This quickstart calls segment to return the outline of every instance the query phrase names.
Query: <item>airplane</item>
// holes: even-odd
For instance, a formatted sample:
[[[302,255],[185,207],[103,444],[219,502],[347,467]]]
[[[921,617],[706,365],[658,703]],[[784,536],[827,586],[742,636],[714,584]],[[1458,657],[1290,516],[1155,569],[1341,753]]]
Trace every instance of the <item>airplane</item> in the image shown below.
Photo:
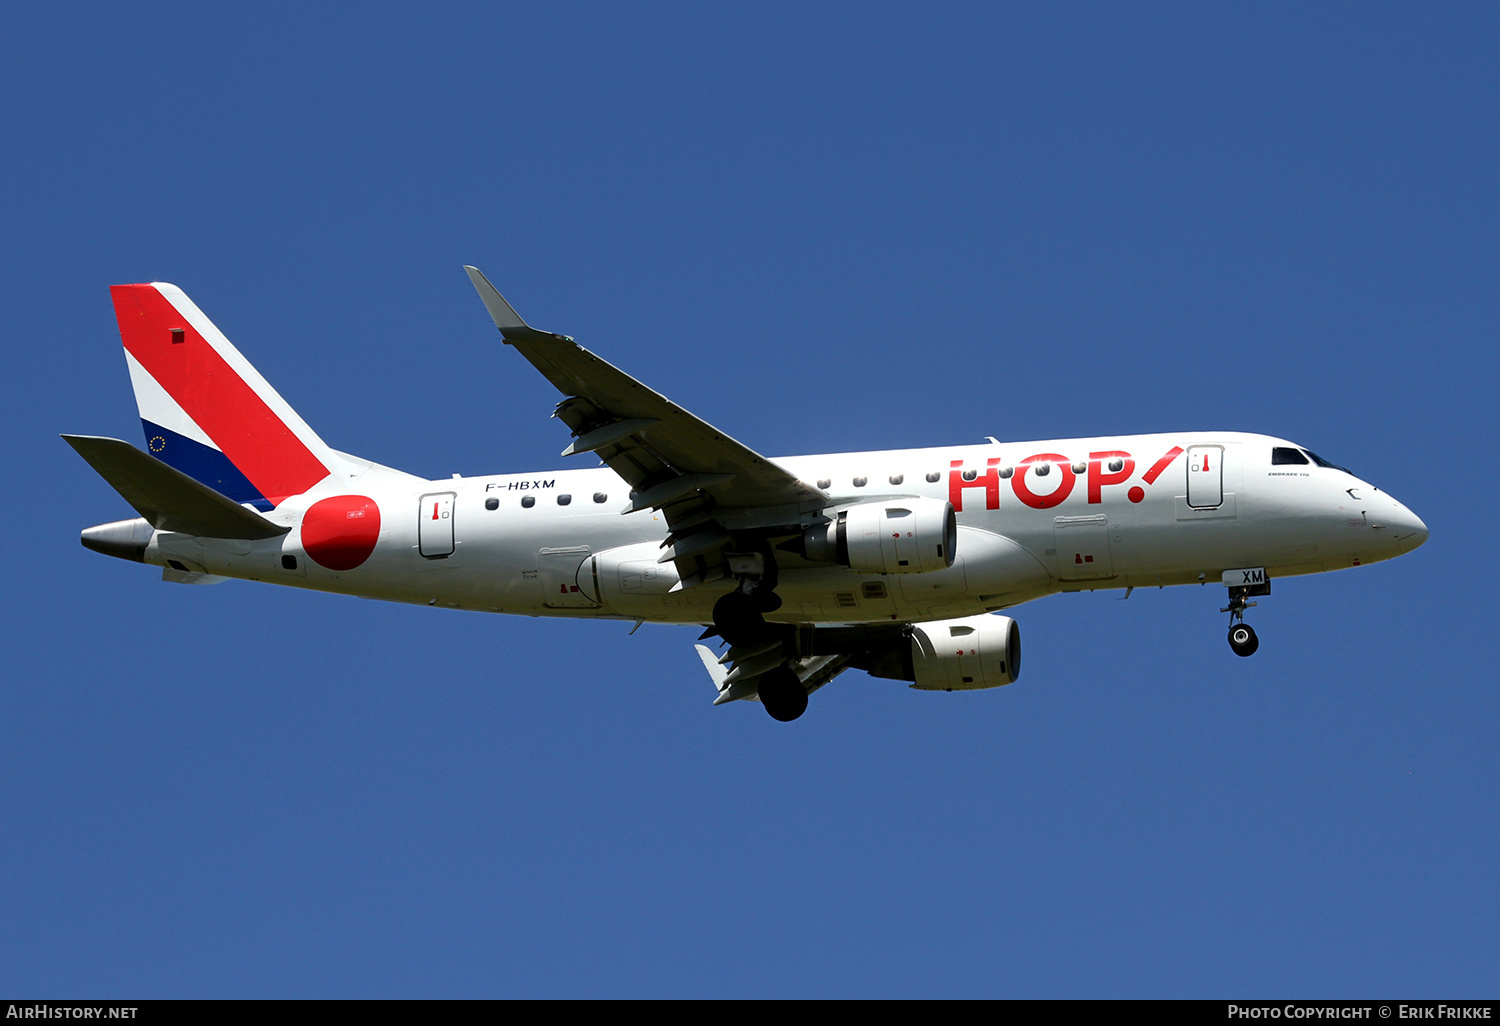
[[[147,450],[105,436],[62,436],[140,515],[82,530],[84,547],[161,568],[164,581],[202,584],[236,578],[451,609],[702,626],[696,649],[716,689],[714,704],[757,700],[776,721],[796,720],[812,694],[849,668],[932,692],[1008,686],[1020,673],[1020,627],[1002,611],[1056,592],[1211,583],[1226,590],[1230,649],[1249,657],[1260,643],[1243,615],[1276,579],[1361,566],[1407,553],[1427,540],[1427,526],[1398,500],[1293,441],[1259,434],[1205,431],[983,444],[771,458],[750,449],[562,335],[531,328],[476,267],[465,268],[504,342],[532,364],[564,396],[553,414],[573,435],[562,456],[594,455],[599,467],[428,480],[333,449],[298,415],[180,289],[166,282],[113,286],[112,295]]]

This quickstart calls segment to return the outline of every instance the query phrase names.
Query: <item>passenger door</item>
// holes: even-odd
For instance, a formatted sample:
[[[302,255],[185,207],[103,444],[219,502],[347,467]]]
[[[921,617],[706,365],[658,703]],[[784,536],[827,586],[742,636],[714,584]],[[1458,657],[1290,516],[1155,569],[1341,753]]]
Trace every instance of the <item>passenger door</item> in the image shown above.
[[[419,505],[419,554],[426,559],[442,559],[452,555],[455,549],[453,516],[456,493],[452,492],[429,493],[421,497]]]
[[[1195,509],[1218,508],[1223,502],[1223,469],[1224,447],[1219,445],[1191,446],[1187,451],[1187,505]]]

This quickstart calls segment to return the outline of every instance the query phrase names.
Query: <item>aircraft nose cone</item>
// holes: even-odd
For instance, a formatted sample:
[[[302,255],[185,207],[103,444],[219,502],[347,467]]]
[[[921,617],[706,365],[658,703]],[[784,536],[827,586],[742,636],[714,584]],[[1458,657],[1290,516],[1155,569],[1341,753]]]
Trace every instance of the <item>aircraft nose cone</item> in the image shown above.
[[[1393,536],[1400,546],[1403,552],[1409,552],[1423,544],[1429,536],[1428,528],[1420,518],[1401,503],[1395,502],[1396,511],[1393,520]]]

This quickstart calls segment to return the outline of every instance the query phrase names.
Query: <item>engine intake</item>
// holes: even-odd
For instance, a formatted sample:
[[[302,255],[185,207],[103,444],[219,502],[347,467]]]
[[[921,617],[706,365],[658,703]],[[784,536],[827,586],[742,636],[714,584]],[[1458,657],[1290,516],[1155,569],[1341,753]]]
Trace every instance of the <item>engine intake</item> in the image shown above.
[[[922,573],[951,567],[955,557],[957,529],[955,512],[950,502],[927,498],[913,498],[892,501],[860,504],[838,512],[834,519],[807,529],[803,537],[804,550],[809,559],[841,564],[862,572],[895,574]]]

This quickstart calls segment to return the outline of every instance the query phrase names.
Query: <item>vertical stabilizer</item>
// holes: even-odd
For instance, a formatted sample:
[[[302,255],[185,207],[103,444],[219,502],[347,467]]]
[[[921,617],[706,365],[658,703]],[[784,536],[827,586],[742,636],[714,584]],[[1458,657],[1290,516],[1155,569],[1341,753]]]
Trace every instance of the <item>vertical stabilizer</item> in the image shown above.
[[[179,287],[165,283],[112,286],[111,291],[148,450],[161,461],[235,501],[267,509],[318,484],[343,462],[279,395]]]

